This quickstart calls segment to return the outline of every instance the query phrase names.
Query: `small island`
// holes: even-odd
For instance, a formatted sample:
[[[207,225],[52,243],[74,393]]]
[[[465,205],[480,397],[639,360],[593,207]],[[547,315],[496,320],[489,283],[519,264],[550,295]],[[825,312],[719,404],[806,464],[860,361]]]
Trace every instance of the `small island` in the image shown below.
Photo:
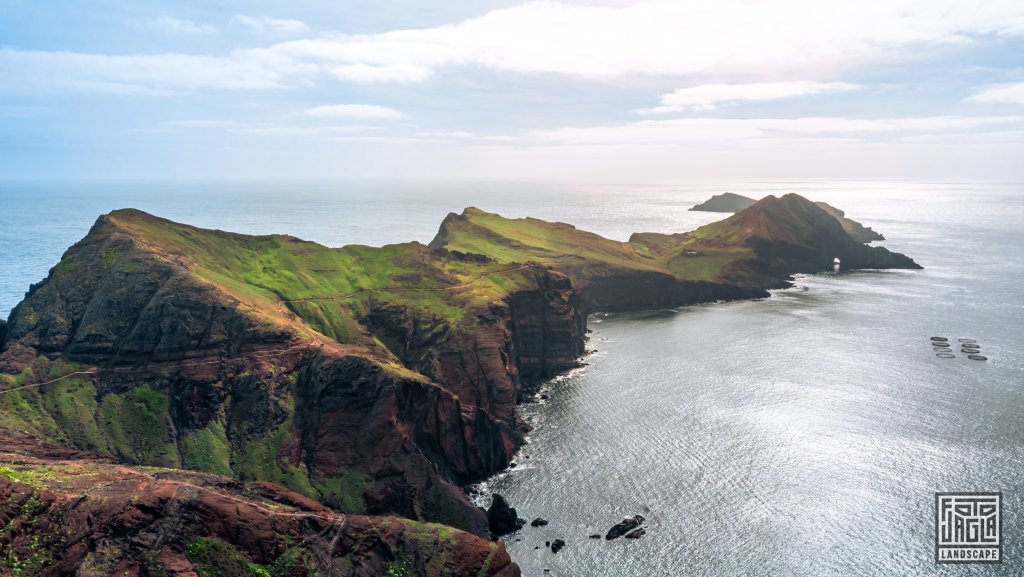
[[[729,192],[726,192],[721,194],[715,195],[706,201],[696,205],[688,210],[693,211],[729,213],[734,213],[745,209],[755,204],[756,200],[745,196]]]
[[[417,575],[519,576],[502,543],[493,543],[486,513],[470,501],[462,487],[506,469],[528,430],[515,408],[544,380],[580,364],[590,313],[647,309],[768,296],[768,289],[790,286],[791,274],[830,270],[835,257],[848,269],[920,269],[913,259],[852,237],[844,215],[794,194],[767,197],[723,220],[682,234],[638,233],[623,243],[564,224],[530,218],[510,219],[472,207],[445,217],[431,243],[331,248],[286,235],[252,236],[188,226],[127,208],[102,216],[0,325],[0,451],[6,464],[0,471],[0,515],[14,520],[0,543],[26,560],[45,542],[46,562],[69,574],[97,564],[134,574],[205,563],[220,567],[273,568],[279,575],[329,574],[336,558],[358,574],[380,574],[402,566]],[[169,541],[158,537],[167,522],[183,528]]]

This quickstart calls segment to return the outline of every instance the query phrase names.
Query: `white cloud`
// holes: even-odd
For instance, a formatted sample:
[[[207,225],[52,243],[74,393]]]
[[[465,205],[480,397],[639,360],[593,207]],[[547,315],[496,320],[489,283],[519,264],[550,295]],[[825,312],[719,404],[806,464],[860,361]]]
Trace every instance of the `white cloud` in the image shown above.
[[[68,52],[54,52],[0,48],[0,76],[6,80],[0,86],[0,93],[25,94],[75,92],[144,95],[168,95],[204,89],[264,89],[279,88],[303,83],[310,72],[299,63],[288,66],[279,56],[267,51],[240,51],[227,58],[189,54],[169,53],[150,55],[114,56]]]
[[[770,83],[796,77],[811,80],[836,77],[843,70],[874,63],[923,57],[930,46],[963,44],[988,35],[1024,34],[1024,4],[1018,0],[899,0],[877,1],[855,0],[657,0],[626,5],[589,6],[542,0],[490,12],[476,18],[438,27],[353,35],[327,34],[317,38],[280,42],[260,49],[241,49],[219,56],[164,54],[111,56],[68,52],[46,52],[0,49],[0,69],[6,82],[0,91],[65,90],[158,94],[198,90],[303,87],[327,79],[359,83],[424,81],[444,67],[480,67],[520,73],[548,73],[597,79],[636,75],[685,76],[693,80],[728,77]],[[298,21],[238,16],[231,21],[266,36],[306,34],[309,27]]]
[[[309,27],[301,21],[288,19],[276,19],[263,16],[259,17],[252,17],[241,15],[234,15],[228,23],[246,28],[250,33],[263,36],[293,36],[303,34],[309,32]]]
[[[216,28],[207,24],[198,24],[192,21],[165,16],[156,19],[151,23],[155,28],[172,34],[195,35],[206,35],[216,33]]]
[[[978,103],[1024,104],[1024,82],[1019,83],[996,85],[990,86],[968,98],[967,101]]]
[[[296,58],[332,65],[388,69],[433,70],[442,66],[478,66],[525,73],[556,73],[595,79],[627,75],[676,75],[721,74],[773,76],[807,73],[810,78],[868,62],[905,57],[900,51],[927,45],[963,43],[976,36],[998,33],[1017,33],[1024,25],[1024,7],[1018,0],[991,0],[982,6],[957,0],[891,0],[887,2],[867,2],[860,0],[722,0],[712,3],[695,0],[668,1],[664,0],[621,6],[585,6],[538,0],[454,24],[426,29],[399,30],[380,34],[339,36],[287,43],[276,48]]]
[[[304,110],[305,115],[318,118],[347,119],[362,119],[389,120],[405,118],[405,114],[395,109],[377,105],[357,104],[337,104],[320,106]]]
[[[239,132],[246,134],[251,134],[273,136],[316,136],[363,133],[377,130],[381,127],[366,125],[339,125],[337,126],[280,126],[258,127],[245,128]]]
[[[713,110],[722,103],[768,101],[827,93],[845,92],[860,89],[858,85],[841,82],[826,82],[799,81],[789,82],[735,84],[710,84],[676,90],[661,97],[661,105],[655,108],[639,109],[633,112],[646,115],[693,110]]]
[[[435,144],[442,144],[451,142],[450,140],[437,138],[411,137],[395,136],[337,136],[325,139],[334,142],[375,144],[392,145],[412,145]]]
[[[1024,116],[995,116],[973,117],[939,116],[877,119],[859,119],[830,117],[743,119],[721,118],[688,118],[665,120],[647,120],[620,125],[596,127],[567,127],[550,130],[536,130],[528,135],[533,142],[560,145],[650,145],[695,142],[710,143],[732,141],[750,141],[766,138],[793,138],[820,137],[864,138],[888,135],[923,134],[964,131],[981,128],[1024,125]]]

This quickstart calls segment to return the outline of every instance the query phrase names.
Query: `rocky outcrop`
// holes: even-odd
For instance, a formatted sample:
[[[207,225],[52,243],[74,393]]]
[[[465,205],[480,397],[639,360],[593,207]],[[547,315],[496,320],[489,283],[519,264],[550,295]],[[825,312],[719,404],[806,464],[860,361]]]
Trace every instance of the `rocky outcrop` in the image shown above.
[[[737,274],[765,283],[757,277],[769,279],[784,279],[795,273],[812,273],[831,269],[834,258],[840,258],[845,269],[921,269],[919,265],[905,255],[892,252],[882,247],[869,247],[853,239],[838,220],[817,204],[795,194],[788,194],[781,197],[768,196],[746,209],[722,221],[702,227],[690,234],[697,240],[690,250],[712,250],[723,247],[745,247],[753,250],[753,257],[733,264]]]
[[[744,196],[729,192],[715,195],[706,201],[696,205],[688,210],[693,211],[717,212],[724,213],[734,213],[744,209],[754,204],[757,200]]]
[[[525,520],[518,517],[517,511],[509,505],[502,495],[496,493],[492,495],[492,501],[490,506],[487,511],[487,517],[490,530],[494,536],[501,536],[518,530],[526,524]]]
[[[502,545],[438,525],[409,522],[395,518],[339,514],[300,495],[271,484],[246,484],[217,476],[195,473],[154,472],[88,460],[44,460],[2,453],[0,473],[0,550],[4,550],[0,573],[48,576],[71,575],[148,575],[329,576],[348,577],[392,574],[446,577],[478,576],[515,577],[521,575]]]
[[[84,239],[69,249],[45,281],[33,286],[25,299],[10,313],[7,339],[44,354],[63,353],[80,362],[99,364],[122,364],[218,355],[235,356],[248,347],[289,343],[295,334],[287,328],[259,322],[240,300],[197,279],[173,260],[155,257],[107,217],[101,217]]]
[[[626,535],[638,529],[645,519],[642,515],[635,515],[634,516],[625,518],[610,529],[605,536],[605,540],[613,540]],[[641,533],[632,538],[640,537],[643,534]]]

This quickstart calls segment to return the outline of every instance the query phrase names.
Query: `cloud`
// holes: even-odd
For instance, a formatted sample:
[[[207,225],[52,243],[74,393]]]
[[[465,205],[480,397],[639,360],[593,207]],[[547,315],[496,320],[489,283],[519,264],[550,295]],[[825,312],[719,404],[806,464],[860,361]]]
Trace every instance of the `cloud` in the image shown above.
[[[352,134],[370,132],[381,129],[377,126],[365,125],[339,125],[335,126],[280,126],[258,127],[245,128],[239,132],[247,134],[274,136],[318,136],[344,134]]]
[[[318,118],[347,119],[362,119],[389,120],[405,118],[405,114],[397,110],[383,106],[360,104],[339,104],[319,106],[304,111],[305,115]]]
[[[591,127],[566,127],[550,130],[538,130],[528,133],[534,143],[583,146],[600,145],[650,145],[695,142],[706,143],[753,140],[767,138],[799,138],[812,137],[867,138],[891,135],[925,134],[964,131],[988,127],[1008,127],[1024,125],[1024,116],[985,116],[979,117],[937,116],[872,119],[829,117],[741,119],[731,118],[686,118],[666,120],[645,120],[622,125]]]
[[[230,24],[240,26],[247,29],[250,33],[263,36],[273,36],[278,37],[299,35],[309,32],[309,27],[304,23],[298,20],[284,19],[276,19],[263,16],[259,17],[252,17],[241,15],[234,15],[229,22]]]
[[[793,77],[811,80],[834,77],[844,70],[872,64],[922,57],[928,47],[962,45],[991,36],[1024,34],[1024,4],[1017,0],[991,0],[981,3],[958,0],[821,1],[817,0],[657,0],[627,5],[578,5],[542,0],[489,12],[476,18],[435,27],[353,35],[330,33],[212,56],[175,54],[109,55],[0,49],[0,69],[6,82],[0,91],[65,90],[158,94],[210,89],[255,89],[307,87],[325,80],[360,83],[423,82],[445,67],[481,68],[525,74],[555,74],[596,80],[633,76],[687,77],[693,80],[727,77],[755,79],[770,84]],[[300,21],[235,16],[232,23],[268,37],[307,34],[311,30]]]
[[[722,103],[768,101],[820,94],[850,91],[860,89],[858,85],[841,82],[830,82],[826,83],[806,81],[794,82],[755,83],[743,84],[711,84],[676,90],[661,97],[661,107],[634,110],[635,113],[647,115],[692,110],[713,110]]]
[[[476,134],[468,131],[423,131],[415,133],[415,137],[438,138],[450,138],[467,139],[476,137]]]
[[[157,29],[171,34],[194,35],[208,35],[216,32],[216,28],[207,24],[198,24],[192,21],[183,19],[179,19],[167,16],[163,16],[154,20],[151,24]]]
[[[990,86],[966,99],[968,102],[981,103],[1024,104],[1024,82],[1008,84]]]
[[[297,63],[287,67],[278,55],[265,51],[240,51],[227,58],[179,53],[168,53],[151,55],[115,56],[69,52],[57,52],[0,48],[0,76],[6,80],[0,86],[0,93],[28,94],[73,92],[160,96],[190,92],[201,89],[248,90],[282,88],[304,83],[309,71]]]
[[[990,0],[982,8],[956,0],[892,0],[888,2],[865,2],[858,0],[722,0],[712,3],[693,0],[670,1],[663,0],[623,6],[582,6],[542,0],[492,12],[459,23],[431,28],[390,31],[381,34],[332,36],[281,44],[274,48],[293,57],[333,67],[392,70],[396,68],[418,71],[407,78],[414,81],[443,66],[475,66],[522,73],[550,73],[597,79],[631,75],[710,75],[791,76],[802,72],[811,78],[867,63],[905,58],[915,48],[931,45],[963,44],[977,37],[1001,33],[1016,34],[1024,29],[1024,5],[1014,0]]]

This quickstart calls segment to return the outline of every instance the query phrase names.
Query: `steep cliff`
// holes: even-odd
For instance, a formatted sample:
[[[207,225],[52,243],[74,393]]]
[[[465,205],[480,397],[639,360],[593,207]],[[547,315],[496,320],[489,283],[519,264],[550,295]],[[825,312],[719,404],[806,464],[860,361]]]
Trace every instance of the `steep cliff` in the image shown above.
[[[839,221],[844,230],[857,242],[866,243],[885,240],[884,236],[867,227],[856,221],[846,217],[845,212],[835,207],[823,202],[817,202],[816,204]]]
[[[840,258],[845,269],[920,269],[919,265],[905,255],[891,252],[883,247],[868,247],[854,239],[845,231],[840,221],[817,204],[795,194],[788,194],[781,197],[768,196],[743,211],[724,220],[704,226],[687,235],[685,250],[698,252],[737,251],[737,260],[726,265],[726,274],[736,277],[758,273],[769,277],[780,278],[796,273],[816,272],[830,268],[834,258]]]

